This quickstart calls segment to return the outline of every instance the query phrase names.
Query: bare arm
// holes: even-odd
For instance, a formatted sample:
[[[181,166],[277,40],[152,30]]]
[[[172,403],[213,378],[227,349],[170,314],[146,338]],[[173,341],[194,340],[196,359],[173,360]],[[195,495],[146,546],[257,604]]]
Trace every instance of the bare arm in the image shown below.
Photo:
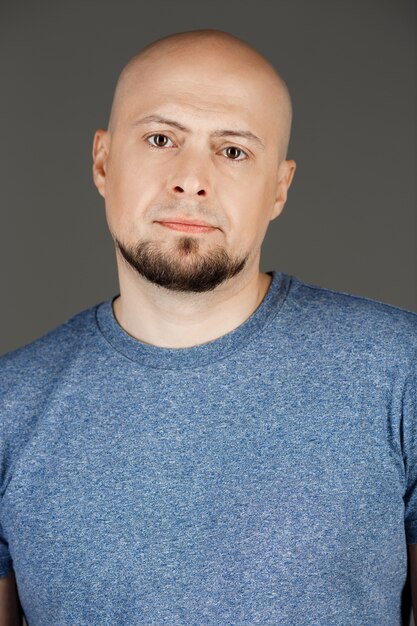
[[[22,622],[22,614],[16,586],[15,577],[13,572],[8,575],[8,576],[0,578],[0,626],[21,626]]]
[[[417,622],[417,544],[408,544],[409,561],[410,573],[411,591],[414,621]]]

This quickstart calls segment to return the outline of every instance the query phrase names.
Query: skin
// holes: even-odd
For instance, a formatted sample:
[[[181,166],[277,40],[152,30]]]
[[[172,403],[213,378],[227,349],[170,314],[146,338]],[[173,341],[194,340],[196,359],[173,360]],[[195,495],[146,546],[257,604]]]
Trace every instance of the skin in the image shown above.
[[[20,626],[23,622],[23,615],[18,595],[16,581],[14,571],[7,576],[0,578],[0,626]]]
[[[410,580],[413,612],[414,621],[417,622],[417,544],[408,544],[407,546],[409,562],[409,566]]]
[[[260,250],[269,222],[282,212],[295,169],[295,163],[285,159],[291,121],[291,105],[285,84],[266,60],[246,44],[228,34],[217,31],[195,31],[165,38],[133,58],[124,69],[117,84],[108,129],[96,130],[93,147],[93,178],[99,192],[105,200],[107,222],[115,245],[121,295],[113,303],[116,320],[130,335],[148,344],[170,348],[189,347],[211,341],[229,332],[244,322],[260,304],[270,285],[271,277],[259,271]],[[155,221],[177,217],[205,220],[216,227],[213,231],[199,234],[170,230]],[[242,129],[253,133],[263,142],[264,148],[244,136],[212,137],[217,129]],[[186,127],[187,132],[166,123],[133,124],[149,114],[167,118]]]

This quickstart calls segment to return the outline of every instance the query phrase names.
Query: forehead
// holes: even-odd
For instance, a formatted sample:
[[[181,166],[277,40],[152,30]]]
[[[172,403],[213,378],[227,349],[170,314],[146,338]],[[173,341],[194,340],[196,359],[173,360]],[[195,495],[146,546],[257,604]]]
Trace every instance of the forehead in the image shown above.
[[[268,76],[256,75],[252,69],[241,67],[237,64],[222,68],[213,63],[174,63],[168,59],[167,62],[149,63],[133,72],[126,81],[122,105],[124,121],[131,122],[139,115],[155,113],[174,114],[183,114],[199,123],[215,123],[221,115],[224,122],[255,125],[259,132],[274,124],[277,118],[278,100],[277,90]]]

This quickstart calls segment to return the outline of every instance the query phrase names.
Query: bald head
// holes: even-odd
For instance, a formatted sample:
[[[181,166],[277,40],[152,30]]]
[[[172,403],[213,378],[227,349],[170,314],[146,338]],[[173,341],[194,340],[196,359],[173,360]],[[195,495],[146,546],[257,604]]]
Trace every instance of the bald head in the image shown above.
[[[277,138],[279,154],[281,159],[286,157],[290,135],[292,116],[291,98],[285,82],[266,58],[244,41],[226,32],[212,29],[206,29],[172,34],[151,43],[134,55],[124,67],[117,81],[112,104],[108,126],[109,131],[113,133],[128,107],[132,97],[140,97],[142,84],[151,76],[157,76],[161,68],[175,76],[175,72],[198,71],[203,82],[207,75],[218,81],[218,98],[222,99],[222,81],[247,83],[258,89],[263,109],[269,107],[278,131]]]
[[[108,128],[96,131],[93,147],[93,168],[95,184],[105,199],[109,228],[115,242],[120,273],[136,271],[141,278],[160,287],[188,292],[209,291],[241,273],[250,274],[259,264],[261,245],[270,222],[282,212],[296,167],[295,162],[286,158],[291,122],[291,102],[285,83],[266,59],[246,43],[227,33],[215,30],[199,30],[171,35],[152,43],[135,55],[123,69],[117,83]],[[207,231],[177,230],[171,222],[199,218],[212,227]]]

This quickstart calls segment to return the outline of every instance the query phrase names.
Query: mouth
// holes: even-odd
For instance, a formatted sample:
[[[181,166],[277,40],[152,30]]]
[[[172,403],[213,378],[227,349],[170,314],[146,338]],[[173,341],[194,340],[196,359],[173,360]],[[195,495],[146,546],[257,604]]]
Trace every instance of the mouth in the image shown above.
[[[165,227],[175,230],[179,231],[199,233],[208,232],[216,230],[216,228],[202,221],[197,222],[197,221],[186,220],[182,221],[178,220],[172,220],[168,221],[158,221],[157,223]]]

